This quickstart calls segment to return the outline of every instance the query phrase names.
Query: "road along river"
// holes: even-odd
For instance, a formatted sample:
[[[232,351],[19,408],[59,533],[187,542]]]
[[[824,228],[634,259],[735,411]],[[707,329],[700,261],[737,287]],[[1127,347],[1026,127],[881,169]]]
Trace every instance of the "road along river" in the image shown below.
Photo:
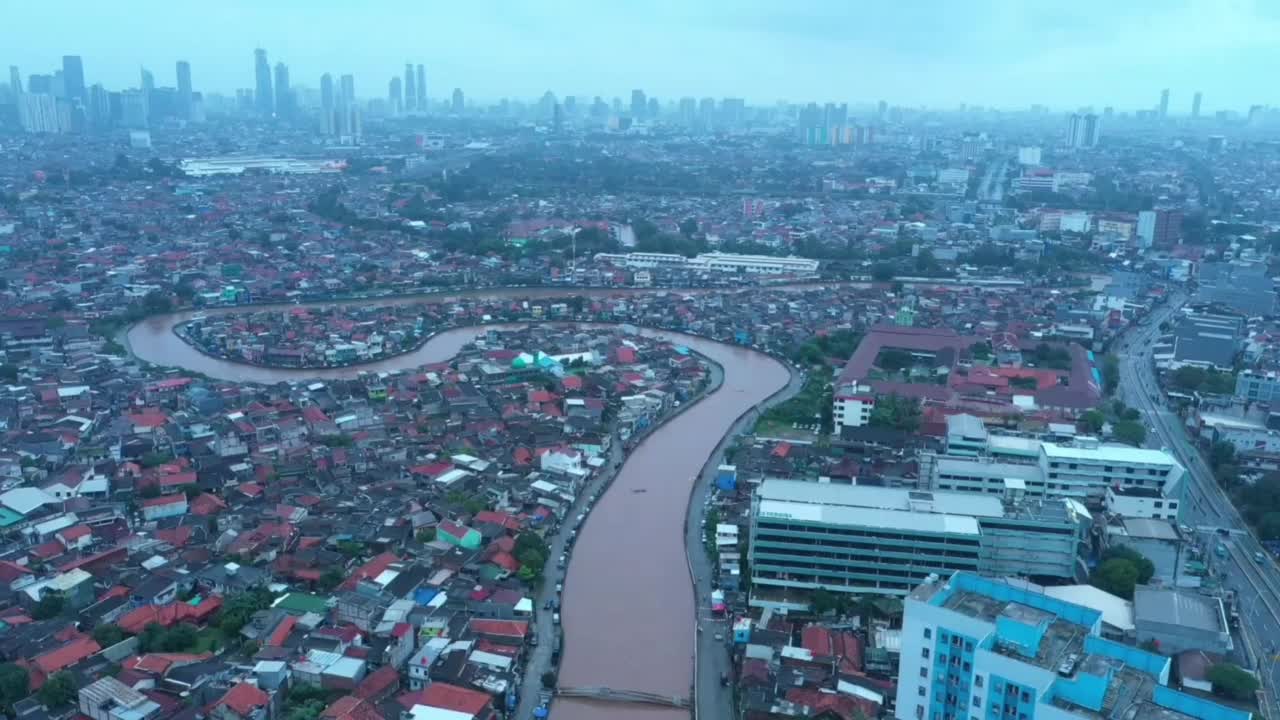
[[[599,686],[688,697],[693,675],[695,602],[707,602],[693,596],[684,546],[685,516],[693,480],[722,437],[740,416],[788,384],[789,370],[779,362],[759,352],[673,332],[646,330],[644,334],[678,341],[723,367],[722,387],[657,430],[631,453],[611,488],[596,503],[575,544],[566,577],[562,611],[565,646],[559,685],[567,687]],[[128,346],[137,357],[156,365],[179,367],[229,381],[271,383],[357,376],[360,372],[406,370],[425,364],[447,361],[478,334],[476,327],[443,331],[414,352],[371,364],[324,370],[275,369],[233,363],[204,355],[180,339],[172,329],[193,314],[177,313],[143,320],[127,331]],[[565,701],[557,701],[553,717],[571,720],[688,717],[687,710]],[[517,297],[566,295],[568,291],[494,290],[477,295]],[[368,300],[361,304],[421,302],[429,297],[398,300]]]

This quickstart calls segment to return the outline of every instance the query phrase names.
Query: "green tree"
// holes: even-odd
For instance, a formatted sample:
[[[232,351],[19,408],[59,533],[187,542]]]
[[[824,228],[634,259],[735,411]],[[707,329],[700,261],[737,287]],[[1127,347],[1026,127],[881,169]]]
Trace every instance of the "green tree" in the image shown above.
[[[1103,562],[1093,574],[1089,580],[1092,585],[1112,594],[1127,599],[1132,599],[1138,576],[1138,570],[1134,563],[1124,558],[1113,558]]]
[[[1113,432],[1117,440],[1136,447],[1141,447],[1146,439],[1147,432],[1145,426],[1139,422],[1131,420],[1125,420],[1118,423],[1114,426]]]
[[[1204,369],[1192,366],[1182,366],[1174,371],[1171,376],[1171,382],[1174,387],[1180,390],[1188,392],[1193,392],[1199,390],[1206,380],[1207,374]]]
[[[1104,382],[1104,390],[1107,395],[1112,395],[1119,384],[1120,380],[1120,372],[1118,359],[1115,355],[1109,354],[1104,357],[1101,372]]]
[[[1275,540],[1280,539],[1280,511],[1271,511],[1263,515],[1257,523],[1257,530],[1262,539],[1267,540]]]
[[[878,282],[887,282],[892,280],[896,276],[896,271],[893,265],[889,263],[878,263],[872,266],[871,273],[872,279]]]
[[[882,351],[876,359],[875,364],[882,369],[891,373],[899,371],[909,367],[913,364],[913,358],[910,353],[902,350],[892,349]]]
[[[97,626],[93,629],[92,635],[95,641],[101,646],[105,648],[122,641],[125,637],[123,630],[116,625],[111,623],[105,623]]]
[[[148,314],[160,314],[169,312],[172,308],[172,302],[168,295],[158,290],[152,290],[143,299],[142,304],[143,310]]]
[[[1215,469],[1223,465],[1233,464],[1235,459],[1235,447],[1230,443],[1222,441],[1215,441],[1210,448],[1209,456],[1210,466]]]
[[[18,378],[19,370],[19,366],[9,363],[0,364],[0,380],[10,384],[16,383]]]
[[[1212,684],[1213,692],[1218,695],[1240,701],[1251,700],[1261,685],[1256,677],[1238,666],[1230,663],[1220,663],[1209,670],[1207,677]]]
[[[76,699],[78,690],[72,675],[67,672],[57,672],[46,680],[37,693],[40,702],[50,708],[60,708],[70,704]]]
[[[0,663],[0,704],[9,707],[15,702],[24,698],[29,694],[29,675],[26,669],[11,662]]]
[[[870,415],[869,424],[876,427],[885,427],[908,432],[915,432],[919,428],[921,421],[921,410],[919,402],[912,398],[907,398],[892,394],[877,399]]]
[[[1155,567],[1152,561],[1133,548],[1126,546],[1117,546],[1107,549],[1102,556],[1102,561],[1118,558],[1126,560],[1134,564],[1137,571],[1137,584],[1147,584],[1155,574]]]
[[[832,611],[838,610],[841,604],[839,600],[834,593],[824,588],[818,588],[811,593],[811,610],[817,615],[822,615]]]
[[[1103,413],[1095,409],[1084,412],[1081,416],[1079,423],[1086,433],[1096,434],[1101,431],[1105,423],[1106,419]]]
[[[65,599],[60,593],[47,593],[33,606],[32,617],[37,620],[44,620],[54,618],[61,614],[65,606]]]
[[[969,347],[972,355],[975,360],[989,360],[992,356],[992,350],[990,344],[984,341],[974,343]]]
[[[342,583],[346,576],[341,568],[333,567],[329,567],[321,576],[318,581],[318,585],[320,589],[327,591],[331,590]]]
[[[436,539],[436,529],[433,527],[424,527],[417,531],[415,537],[419,543],[430,543]]]
[[[336,545],[336,550],[340,553],[348,557],[352,558],[360,556],[364,551],[364,544],[349,540],[339,540]]]
[[[541,675],[541,683],[544,688],[551,689],[556,687],[558,678],[554,671],[548,670]]]

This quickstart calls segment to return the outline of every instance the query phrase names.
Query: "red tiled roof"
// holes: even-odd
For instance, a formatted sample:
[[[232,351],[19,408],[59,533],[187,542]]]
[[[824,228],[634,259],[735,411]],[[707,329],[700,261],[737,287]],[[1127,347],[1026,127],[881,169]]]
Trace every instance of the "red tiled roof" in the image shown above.
[[[320,717],[329,720],[382,720],[382,716],[372,704],[364,700],[348,694],[336,700],[321,713]]]
[[[516,639],[523,639],[528,633],[528,623],[524,621],[491,619],[473,619],[470,625],[471,630],[480,635]]]
[[[201,516],[215,515],[223,510],[227,509],[227,504],[220,498],[214,495],[207,493],[202,493],[190,502],[189,507],[189,511],[193,514]]]
[[[127,632],[136,634],[142,631],[146,626],[154,623],[166,628],[188,621],[203,623],[222,607],[222,597],[214,595],[205,598],[197,605],[193,606],[184,602],[176,602],[161,606],[147,606],[139,607],[126,614],[117,621],[118,626]]]
[[[225,706],[242,717],[248,716],[254,709],[267,707],[270,701],[269,695],[255,686],[245,682],[241,682],[231,688],[215,703],[215,707],[220,706]]]
[[[344,589],[354,589],[360,580],[375,578],[400,559],[392,553],[382,553],[369,560],[350,575],[342,585]]]
[[[91,656],[102,649],[92,637],[84,636],[75,639],[65,645],[37,656],[33,661],[36,667],[48,675],[71,666],[82,660]]]
[[[485,693],[441,682],[437,682],[426,688],[422,694],[422,704],[432,707],[451,710],[476,716],[488,708],[490,704],[490,696]]]
[[[354,696],[362,700],[386,696],[398,686],[399,680],[399,671],[391,665],[383,665],[362,680],[354,692]]]

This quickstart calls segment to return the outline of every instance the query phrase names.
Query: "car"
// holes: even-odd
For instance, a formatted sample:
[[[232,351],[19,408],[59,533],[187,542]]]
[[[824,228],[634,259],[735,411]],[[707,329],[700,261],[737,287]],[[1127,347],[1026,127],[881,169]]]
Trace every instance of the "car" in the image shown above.
[[[721,686],[728,686],[729,682],[729,678],[728,673],[722,672],[720,676],[720,682]]]
[[[538,644],[538,638],[536,633],[530,635],[530,645],[536,647]]]
[[[553,609],[554,600],[548,599],[544,604],[543,609],[549,611]]]
[[[1265,563],[1266,559],[1265,555],[1261,552],[1254,552],[1254,558],[1257,563],[1261,564]]]
[[[557,625],[561,624],[560,623],[560,613],[556,611],[553,615],[553,623]]]
[[[557,594],[561,593],[563,590],[563,584],[561,583],[557,583],[555,587],[555,590]]]
[[[721,633],[715,633],[713,638],[717,641],[723,641],[725,636]]]

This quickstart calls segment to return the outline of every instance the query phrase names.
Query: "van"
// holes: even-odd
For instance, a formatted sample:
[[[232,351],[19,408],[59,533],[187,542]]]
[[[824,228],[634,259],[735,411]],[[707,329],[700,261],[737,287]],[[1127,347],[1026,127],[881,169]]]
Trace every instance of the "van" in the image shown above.
[[[1257,563],[1262,564],[1266,562],[1266,558],[1264,554],[1260,551],[1254,553],[1254,558]]]
[[[553,622],[556,626],[560,624],[560,614],[561,613],[557,612],[553,614]]]
[[[563,569],[567,563],[567,555],[563,554],[559,557],[558,566]]]

